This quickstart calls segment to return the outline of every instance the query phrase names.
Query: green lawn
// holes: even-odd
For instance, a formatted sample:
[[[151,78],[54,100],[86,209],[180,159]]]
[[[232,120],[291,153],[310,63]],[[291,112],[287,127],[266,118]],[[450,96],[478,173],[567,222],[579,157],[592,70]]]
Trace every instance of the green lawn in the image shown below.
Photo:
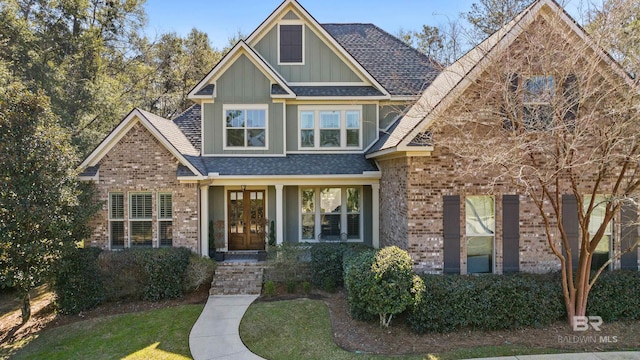
[[[250,306],[240,325],[240,334],[243,341],[253,352],[265,358],[273,360],[288,359],[355,359],[359,360],[368,359],[408,359],[423,359],[436,360],[465,359],[477,357],[492,357],[522,354],[534,354],[558,352],[558,350],[546,349],[534,349],[521,346],[490,346],[471,349],[463,349],[441,354],[429,354],[409,356],[387,356],[360,354],[348,352],[338,347],[333,341],[331,326],[327,307],[322,301],[302,299],[288,301],[260,302],[255,303]]]
[[[44,331],[27,344],[17,344],[22,347],[13,355],[11,359],[121,359],[161,359],[174,360],[191,358],[188,342],[189,332],[203,309],[203,305],[186,305],[136,313],[119,315],[84,321]],[[9,350],[0,348],[0,359],[3,351]]]

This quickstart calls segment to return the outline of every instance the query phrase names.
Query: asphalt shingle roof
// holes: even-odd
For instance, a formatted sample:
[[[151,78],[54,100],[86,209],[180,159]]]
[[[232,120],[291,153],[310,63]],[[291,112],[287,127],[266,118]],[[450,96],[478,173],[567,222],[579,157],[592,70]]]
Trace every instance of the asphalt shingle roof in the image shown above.
[[[214,84],[209,84],[207,85],[195,94],[197,96],[207,96],[205,95],[211,96],[213,95],[215,86]]]
[[[374,87],[370,86],[292,86],[290,87],[297,96],[317,96],[338,97],[340,96],[349,97],[384,96],[381,92]]]
[[[275,175],[340,175],[361,174],[366,171],[379,171],[374,162],[365,158],[364,154],[290,154],[285,157],[206,157],[202,159],[208,173],[218,173],[222,175],[256,175],[260,176]]]
[[[201,107],[199,104],[195,104],[173,119],[174,122],[193,146],[199,153],[201,150]]]
[[[383,30],[372,24],[322,24],[323,28],[333,36],[339,44],[344,47],[391,95],[418,95],[430,84],[440,71],[441,66],[425,55]]]
[[[99,165],[95,165],[97,166],[92,166],[85,168],[83,172],[79,174],[79,176],[84,177],[92,177],[96,175],[99,169]]]

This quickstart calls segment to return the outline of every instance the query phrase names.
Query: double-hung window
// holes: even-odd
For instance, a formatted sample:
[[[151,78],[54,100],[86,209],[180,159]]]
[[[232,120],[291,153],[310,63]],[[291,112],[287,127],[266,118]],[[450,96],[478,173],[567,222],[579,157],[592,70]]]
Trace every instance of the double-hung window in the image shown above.
[[[361,219],[361,213],[362,191],[360,187],[332,187],[328,188],[310,187],[301,189],[301,223],[300,233],[302,241],[325,240],[351,240],[358,241],[362,240]]]
[[[552,102],[555,91],[555,81],[553,76],[539,75],[526,77],[524,80],[523,93],[523,119],[525,127],[532,130],[543,130],[548,128],[551,124],[553,116],[553,111]]]
[[[110,249],[123,249],[125,245],[124,226],[124,193],[109,193],[109,227]]]
[[[299,106],[299,147],[301,150],[318,149],[322,150],[343,149],[356,149],[361,147],[362,141],[362,106],[323,106],[317,107]]]
[[[129,199],[129,227],[131,247],[152,247],[152,193],[131,193]]]
[[[613,223],[610,222],[606,225],[604,233],[594,252],[591,267],[592,270],[597,270],[609,260],[610,256],[613,233]],[[596,195],[593,207],[589,220],[589,228],[588,226],[590,241],[595,234],[604,222],[607,202],[607,197],[603,195]],[[593,196],[590,195],[584,195],[583,208],[585,215]]]
[[[224,135],[225,139],[224,144],[224,148],[267,149],[267,141],[268,105],[246,105],[242,106],[236,105],[223,106],[225,134]]]
[[[491,273],[493,270],[493,248],[495,232],[495,202],[493,196],[467,196],[465,202],[465,221],[467,244],[467,273]]]
[[[158,217],[159,247],[169,247],[173,246],[172,217],[173,219],[172,206],[172,194],[168,193],[159,193],[158,196]]]

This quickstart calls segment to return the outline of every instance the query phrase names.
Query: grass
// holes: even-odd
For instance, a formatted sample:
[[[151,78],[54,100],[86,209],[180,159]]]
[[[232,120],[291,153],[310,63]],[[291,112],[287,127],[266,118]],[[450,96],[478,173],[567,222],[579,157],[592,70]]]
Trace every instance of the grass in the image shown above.
[[[333,341],[331,326],[327,306],[320,300],[297,299],[288,301],[260,302],[251,305],[243,318],[240,327],[240,334],[243,341],[251,351],[265,358],[274,360],[281,359],[334,359],[341,360],[356,359],[360,360],[367,359],[404,359],[408,360],[415,359],[443,360],[464,359],[479,357],[492,357],[529,354],[557,353],[562,351],[551,349],[537,349],[518,345],[500,346],[489,346],[470,349],[461,349],[439,354],[430,354],[406,356],[389,356],[352,353],[339,348]]]
[[[15,349],[3,349],[15,352],[11,359],[76,359],[80,358],[89,359],[159,359],[174,360],[191,358],[188,342],[190,329],[202,311],[203,305],[186,305],[130,314],[118,315],[78,322],[64,326],[47,330],[37,335],[27,343],[15,344]],[[4,355],[0,351],[0,358]]]

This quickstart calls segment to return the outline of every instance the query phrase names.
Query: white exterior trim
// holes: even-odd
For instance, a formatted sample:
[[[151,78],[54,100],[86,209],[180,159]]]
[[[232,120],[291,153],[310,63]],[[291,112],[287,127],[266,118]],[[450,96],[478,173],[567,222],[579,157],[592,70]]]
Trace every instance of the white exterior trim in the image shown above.
[[[270,16],[261,23],[260,26],[253,31],[246,40],[249,45],[254,46],[267,34],[268,30],[275,26],[288,11],[292,10],[296,15],[316,32],[320,35],[320,39],[327,43],[342,60],[345,61],[346,65],[360,75],[362,80],[366,80],[386,96],[390,96],[387,90],[358,62],[305,10],[296,0],[285,0],[279,7],[272,12]]]
[[[277,64],[283,66],[300,66],[305,65],[305,56],[306,42],[305,38],[306,32],[305,28],[306,28],[304,21],[300,20],[286,19],[282,19],[278,21],[276,32],[277,32]],[[300,25],[302,30],[302,62],[281,62],[280,45],[280,25]]]
[[[167,149],[180,163],[188,168],[194,175],[201,175],[200,171],[193,166],[151,123],[142,113],[139,109],[135,108],[125,118],[86,158],[79,166],[80,170],[88,167],[97,165],[102,158],[129,132],[138,121]]]
[[[223,104],[222,109],[222,116],[221,114],[223,133],[223,151],[231,150],[242,151],[252,150],[267,151],[269,150],[269,104]],[[226,125],[226,111],[231,110],[238,110],[242,111],[247,110],[263,110],[265,114],[265,125],[264,129],[265,133],[264,147],[236,146],[227,146],[227,130],[233,129],[240,130],[240,129],[245,130],[244,142],[247,143],[247,131],[251,129],[260,129],[258,128],[248,128],[246,122],[244,128],[228,128]]]

